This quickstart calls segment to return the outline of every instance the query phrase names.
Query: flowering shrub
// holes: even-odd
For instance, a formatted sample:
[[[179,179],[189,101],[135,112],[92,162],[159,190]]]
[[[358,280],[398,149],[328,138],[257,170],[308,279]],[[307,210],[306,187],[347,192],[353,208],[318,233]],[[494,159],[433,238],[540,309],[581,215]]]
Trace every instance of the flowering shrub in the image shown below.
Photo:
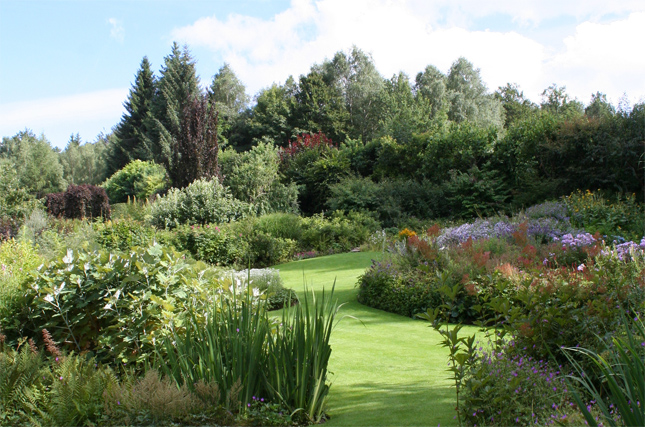
[[[477,362],[468,370],[464,386],[464,401],[461,408],[462,418],[469,425],[523,426],[536,424],[540,425],[555,424],[551,416],[561,407],[567,405],[568,392],[564,375],[546,360],[509,352],[504,348],[493,350],[485,350],[480,346],[477,356]]]
[[[637,203],[634,194],[616,197],[613,201],[606,198],[600,193],[588,190],[584,192],[578,191],[562,199],[567,208],[573,224],[583,228],[592,233],[598,232],[602,235],[608,236],[611,240],[615,239],[623,242],[629,239],[635,240],[645,235],[645,220],[643,214],[643,206]]]
[[[526,218],[518,217],[515,221],[503,220],[494,221],[479,219],[471,223],[467,223],[460,226],[445,228],[437,239],[437,244],[444,247],[451,244],[462,243],[470,239],[477,240],[491,238],[511,238],[513,234],[519,231],[525,232],[527,236],[532,238],[537,241],[545,243],[573,231],[568,221],[564,221],[553,218]]]
[[[525,210],[525,215],[529,218],[535,219],[546,218],[551,218],[560,221],[569,221],[569,213],[566,205],[559,201],[548,201],[546,202],[532,206]]]

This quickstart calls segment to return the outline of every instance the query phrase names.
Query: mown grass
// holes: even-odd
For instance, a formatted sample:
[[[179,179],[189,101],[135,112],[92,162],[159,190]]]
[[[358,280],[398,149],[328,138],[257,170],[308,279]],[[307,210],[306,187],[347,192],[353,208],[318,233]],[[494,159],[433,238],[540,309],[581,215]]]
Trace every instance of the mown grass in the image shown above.
[[[359,320],[346,317],[335,327],[331,338],[332,352],[329,367],[332,383],[329,399],[328,412],[332,418],[325,424],[331,426],[420,426],[455,425],[454,392],[446,370],[448,352],[439,345],[440,337],[427,323],[363,306],[356,301],[357,279],[371,263],[371,259],[381,257],[380,253],[366,252],[341,254],[304,260],[277,266],[284,281],[285,287],[291,287],[301,295],[305,285],[319,293],[323,287],[328,291],[336,281],[335,294],[340,303],[345,303],[338,316],[353,316]],[[463,333],[472,333],[475,328],[466,328]]]

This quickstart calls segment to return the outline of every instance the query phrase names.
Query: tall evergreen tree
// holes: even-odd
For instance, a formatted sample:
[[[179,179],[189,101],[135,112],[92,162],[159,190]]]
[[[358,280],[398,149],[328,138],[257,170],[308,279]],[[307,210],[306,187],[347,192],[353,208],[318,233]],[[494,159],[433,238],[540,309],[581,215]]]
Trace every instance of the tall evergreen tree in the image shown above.
[[[195,62],[186,46],[182,50],[176,42],[172,46],[171,54],[164,58],[164,65],[161,71],[151,109],[152,117],[148,122],[149,130],[148,134],[151,157],[154,161],[165,166],[169,173],[172,166],[173,152],[182,132],[181,125],[183,111],[190,102],[202,95],[199,86],[199,80],[196,73]]]
[[[110,151],[108,159],[108,176],[121,169],[131,161],[136,159],[149,160],[151,155],[147,142],[151,117],[151,106],[155,90],[155,78],[148,58],[144,56],[141,65],[124,106],[126,110],[114,133],[114,145]]]

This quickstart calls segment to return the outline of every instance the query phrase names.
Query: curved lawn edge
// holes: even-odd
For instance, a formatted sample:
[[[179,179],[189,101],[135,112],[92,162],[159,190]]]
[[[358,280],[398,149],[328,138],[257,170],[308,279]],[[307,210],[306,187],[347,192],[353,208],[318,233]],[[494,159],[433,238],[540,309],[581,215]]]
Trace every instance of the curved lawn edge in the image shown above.
[[[448,352],[440,345],[440,336],[426,323],[361,305],[356,301],[357,279],[371,264],[371,260],[382,256],[378,251],[340,254],[303,260],[275,266],[280,272],[285,287],[293,288],[301,297],[306,283],[308,290],[318,292],[331,290],[335,280],[335,299],[344,304],[338,316],[355,316],[358,320],[346,317],[335,328],[331,338],[332,352],[329,368],[332,384],[328,401],[329,426],[430,426],[455,424],[454,415],[454,390],[451,386],[446,369]]]

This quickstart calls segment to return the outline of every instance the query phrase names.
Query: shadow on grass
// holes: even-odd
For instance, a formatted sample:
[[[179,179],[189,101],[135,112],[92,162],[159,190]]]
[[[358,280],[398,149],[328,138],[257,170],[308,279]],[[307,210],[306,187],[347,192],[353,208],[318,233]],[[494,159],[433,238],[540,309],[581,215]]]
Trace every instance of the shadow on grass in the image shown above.
[[[360,425],[397,426],[405,425],[426,426],[449,425],[454,423],[454,390],[447,386],[434,385],[422,383],[415,383],[406,385],[398,384],[386,384],[375,382],[366,382],[348,385],[332,385],[329,404],[331,417],[327,424],[331,426],[356,426]]]

